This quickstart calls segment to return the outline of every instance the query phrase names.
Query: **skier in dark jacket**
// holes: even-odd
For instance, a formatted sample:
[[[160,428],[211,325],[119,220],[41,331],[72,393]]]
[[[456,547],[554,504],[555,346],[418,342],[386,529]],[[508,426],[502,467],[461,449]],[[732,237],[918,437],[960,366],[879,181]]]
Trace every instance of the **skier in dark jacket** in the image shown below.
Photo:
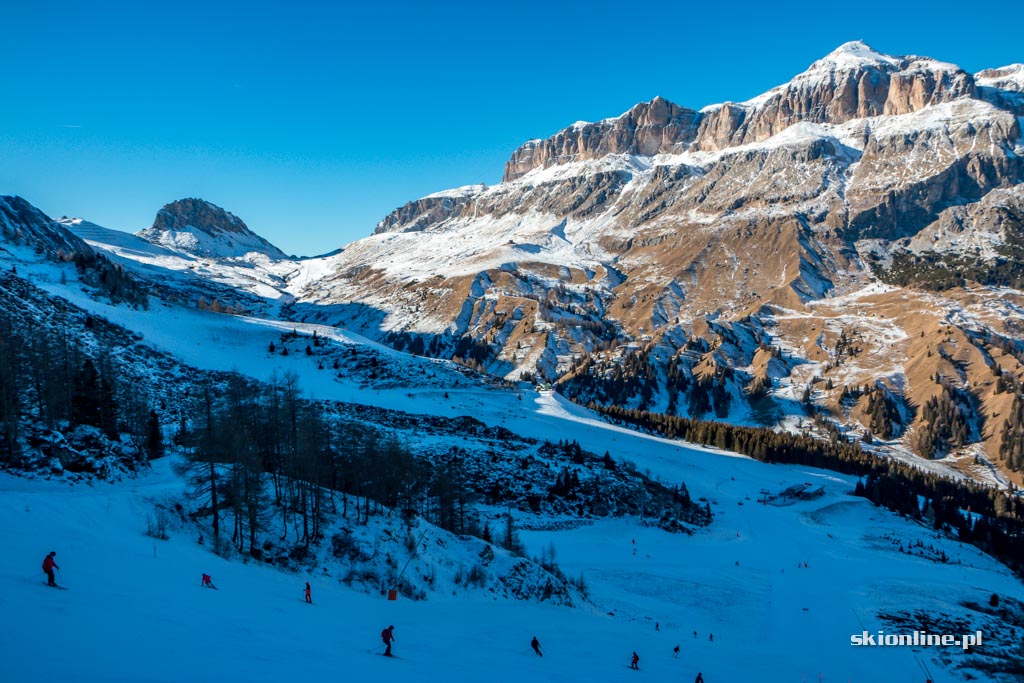
[[[631,663],[630,664],[630,668],[634,669],[638,669],[639,655],[634,651],[632,655]]]
[[[699,672],[696,678],[694,683],[704,683],[704,679],[703,678],[702,673]]]
[[[392,656],[391,649],[393,641],[394,643],[395,638],[393,634],[394,626],[392,624],[382,631],[381,636],[386,648],[383,656]]]
[[[543,656],[540,647],[539,641],[535,635],[531,641],[531,646],[538,656]]]
[[[59,569],[59,567],[54,560],[56,553],[55,551],[51,551],[45,558],[42,565],[42,570],[48,575],[48,585],[56,587],[57,585],[55,581],[54,569]]]

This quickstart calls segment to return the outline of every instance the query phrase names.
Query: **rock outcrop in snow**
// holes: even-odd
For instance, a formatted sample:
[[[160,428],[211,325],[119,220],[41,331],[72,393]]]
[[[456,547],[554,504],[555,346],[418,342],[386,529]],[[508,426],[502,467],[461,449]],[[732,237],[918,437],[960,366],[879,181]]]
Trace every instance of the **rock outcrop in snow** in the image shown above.
[[[287,257],[281,250],[250,230],[240,218],[213,204],[201,199],[188,198],[169,203],[160,209],[152,226],[139,232],[138,236],[150,242],[178,251],[198,256],[214,258],[239,258],[254,252],[275,259],[283,259]]]

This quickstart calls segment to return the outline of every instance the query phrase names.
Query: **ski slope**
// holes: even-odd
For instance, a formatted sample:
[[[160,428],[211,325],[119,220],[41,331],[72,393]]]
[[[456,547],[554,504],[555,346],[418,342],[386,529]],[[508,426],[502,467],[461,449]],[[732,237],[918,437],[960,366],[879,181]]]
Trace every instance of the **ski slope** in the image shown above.
[[[649,455],[637,465],[670,475],[686,470],[692,494],[707,496],[717,516],[712,526],[690,538],[643,526],[635,519],[603,520],[568,530],[543,530],[549,520],[520,516],[520,524],[540,528],[521,535],[533,555],[552,544],[568,574],[585,574],[594,604],[571,608],[451,594],[443,585],[423,603],[365,595],[322,573],[288,574],[260,564],[223,560],[180,529],[164,542],[144,535],[151,502],[175,495],[181,488],[166,459],[132,483],[81,485],[0,475],[0,528],[6,550],[0,559],[0,609],[6,625],[0,643],[5,681],[273,681],[343,676],[357,680],[540,681],[593,680],[691,680],[700,670],[708,682],[746,682],[755,671],[763,681],[803,680],[910,681],[922,679],[918,658],[923,656],[939,682],[962,680],[929,659],[938,653],[899,648],[853,648],[848,636],[882,627],[872,615],[879,608],[910,607],[957,613],[959,600],[985,601],[992,592],[1024,598],[1020,584],[995,562],[968,546],[932,538],[928,531],[847,495],[849,482],[825,472],[757,463],[605,429],[625,453]],[[774,487],[805,480],[827,487],[824,498],[786,507],[762,506],[753,501],[761,485]],[[886,535],[938,543],[956,564],[940,564],[886,547]],[[46,588],[39,564],[49,550],[56,549],[66,592]],[[380,629],[395,623],[397,660],[376,656]],[[580,419],[563,421],[564,433],[579,436],[602,427]],[[546,655],[539,659],[528,649],[531,636],[538,635]],[[625,668],[633,649],[641,655],[641,673]],[[213,575],[218,591],[199,588],[202,572]],[[314,606],[302,602],[304,581],[313,583]],[[541,411],[557,411],[549,401],[539,400]],[[670,655],[675,644],[682,646],[678,660]]]

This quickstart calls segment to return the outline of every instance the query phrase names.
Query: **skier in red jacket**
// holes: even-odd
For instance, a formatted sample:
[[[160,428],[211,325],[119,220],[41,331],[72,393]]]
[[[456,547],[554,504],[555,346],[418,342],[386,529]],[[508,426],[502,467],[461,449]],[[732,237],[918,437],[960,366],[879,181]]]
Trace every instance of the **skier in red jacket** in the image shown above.
[[[311,587],[308,581],[305,584],[305,602],[312,604],[311,593]]]
[[[42,565],[42,570],[48,575],[48,585],[56,587],[57,585],[55,581],[54,568],[59,569],[59,567],[56,563],[54,558],[56,554],[56,551],[51,551],[45,558]]]
[[[630,664],[630,668],[634,669],[638,669],[639,655],[634,651],[632,655],[631,663]]]
[[[391,650],[392,644],[395,639],[393,634],[394,626],[391,625],[382,631],[381,636],[386,648],[384,655],[389,657],[392,656]]]

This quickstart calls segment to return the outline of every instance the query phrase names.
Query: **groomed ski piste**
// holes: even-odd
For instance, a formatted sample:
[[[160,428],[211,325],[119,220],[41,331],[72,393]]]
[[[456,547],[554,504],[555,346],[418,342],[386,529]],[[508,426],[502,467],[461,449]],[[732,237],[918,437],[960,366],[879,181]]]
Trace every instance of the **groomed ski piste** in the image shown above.
[[[142,334],[145,342],[202,368],[234,370],[265,380],[275,370],[294,370],[306,395],[439,415],[468,415],[533,438],[575,439],[586,449],[628,461],[668,482],[684,481],[694,499],[706,498],[716,516],[711,526],[686,536],[642,525],[636,518],[596,519],[566,530],[526,515],[517,517],[530,556],[553,544],[563,571],[588,581],[591,601],[572,608],[527,601],[497,600],[440,586],[423,601],[390,600],[346,587],[333,572],[290,574],[243,558],[223,559],[189,533],[174,529],[166,542],[146,536],[146,516],[155,501],[183,493],[184,483],[172,472],[170,455],[134,481],[81,483],[0,474],[0,615],[0,678],[4,681],[223,681],[342,680],[466,682],[692,680],[700,671],[707,683],[827,681],[924,681],[926,667],[936,682],[965,680],[955,665],[965,656],[958,647],[853,647],[850,636],[887,628],[877,613],[915,610],[961,618],[971,634],[974,614],[961,603],[985,604],[992,593],[1024,600],[1024,587],[1003,566],[980,552],[851,495],[856,479],[805,467],[762,464],[736,455],[660,439],[606,424],[589,412],[552,394],[488,387],[465,378],[448,365],[376,347],[417,373],[425,363],[438,370],[436,386],[374,389],[319,371],[302,355],[266,357],[266,343],[299,326],[155,305],[142,312],[98,303],[38,268],[32,278],[38,285]],[[757,503],[762,488],[775,492],[801,482],[824,487],[823,497],[779,507]],[[48,551],[56,549],[63,592],[47,588],[39,565]],[[381,628],[395,624],[395,660],[379,656]],[[344,331],[316,328],[339,344],[370,344]],[[936,550],[924,557],[899,552],[919,540]],[[201,573],[212,574],[219,591],[200,588]],[[986,642],[1009,642],[1011,634],[985,631]],[[303,604],[302,587],[312,582],[314,606]],[[537,635],[545,655],[537,658],[528,643]],[[627,668],[633,650],[641,656],[639,672]]]

